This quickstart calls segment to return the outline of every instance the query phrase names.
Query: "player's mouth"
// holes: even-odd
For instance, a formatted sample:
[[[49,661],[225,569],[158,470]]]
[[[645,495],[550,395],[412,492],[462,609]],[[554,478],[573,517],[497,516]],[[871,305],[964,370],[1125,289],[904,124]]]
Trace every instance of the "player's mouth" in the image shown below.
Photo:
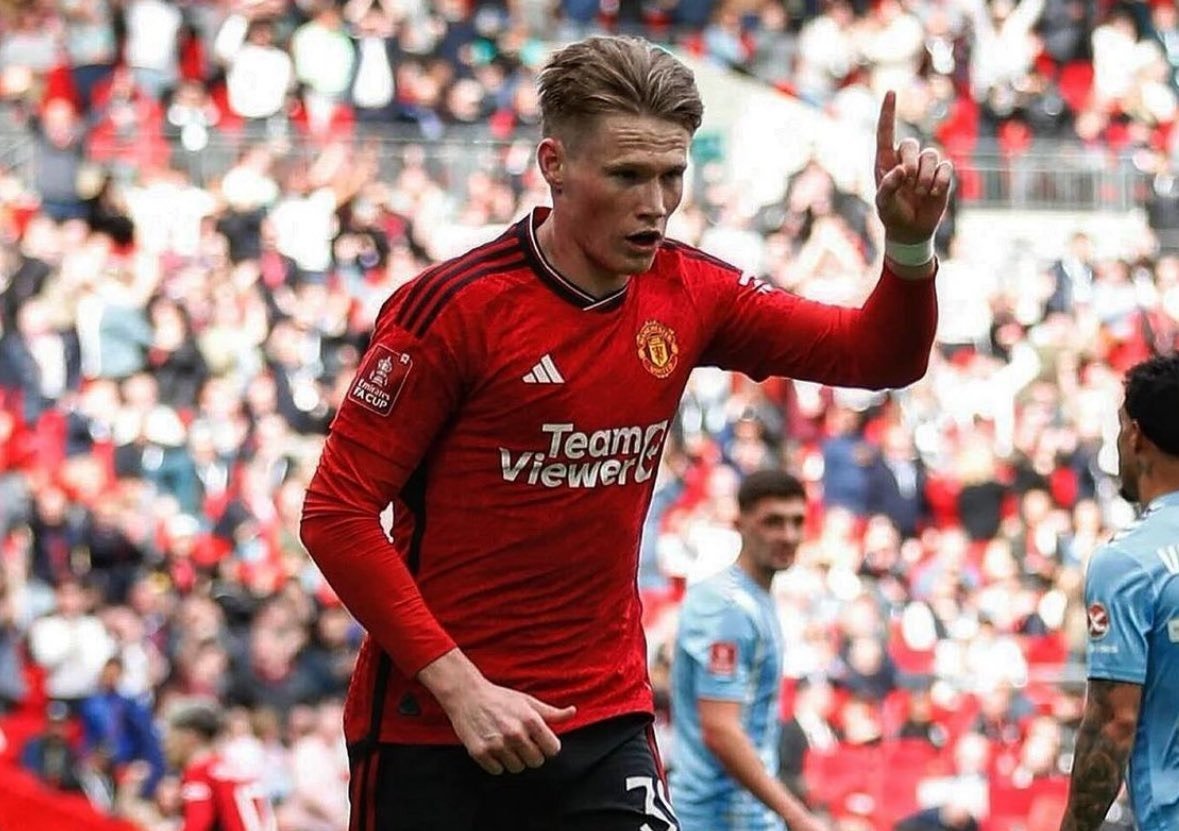
[[[631,246],[646,252],[652,252],[657,249],[662,239],[662,233],[652,230],[650,231],[644,231],[628,235],[626,239]]]

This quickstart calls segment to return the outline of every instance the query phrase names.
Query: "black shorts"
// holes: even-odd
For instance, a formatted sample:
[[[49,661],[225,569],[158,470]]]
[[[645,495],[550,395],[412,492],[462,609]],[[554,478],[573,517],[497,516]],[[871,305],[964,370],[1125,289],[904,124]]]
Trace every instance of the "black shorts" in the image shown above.
[[[481,769],[463,747],[380,744],[368,750],[350,749],[352,814],[349,831],[639,831],[678,831],[679,827],[668,801],[666,784],[648,716],[623,716],[561,735],[562,751],[539,768],[494,776]]]

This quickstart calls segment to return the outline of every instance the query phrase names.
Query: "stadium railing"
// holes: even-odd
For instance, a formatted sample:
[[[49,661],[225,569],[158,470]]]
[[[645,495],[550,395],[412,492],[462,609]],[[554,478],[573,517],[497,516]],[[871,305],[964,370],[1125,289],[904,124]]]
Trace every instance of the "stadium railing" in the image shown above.
[[[1105,150],[1086,149],[1074,143],[1037,141],[1031,149],[1013,154],[995,143],[980,142],[972,151],[956,158],[962,205],[994,209],[1127,211],[1144,204],[1151,198],[1153,175],[1139,168],[1133,155]],[[476,170],[490,173],[521,172],[521,165],[532,164],[531,144],[535,136],[528,132],[515,141],[490,140],[482,130],[469,135],[453,131],[436,140],[401,135],[357,134],[343,141],[371,148],[380,162],[380,177],[394,177],[410,158],[421,158],[432,174],[447,187],[458,187]],[[104,144],[98,163],[119,179],[131,180],[147,159],[162,159],[187,173],[196,184],[211,184],[226,172],[250,142],[244,136],[213,133],[198,151],[167,145],[158,138],[134,137]],[[31,187],[38,143],[26,132],[8,129],[0,131],[0,168],[16,173]],[[279,158],[311,160],[325,144],[298,133],[269,142]],[[701,146],[712,156],[725,153],[712,136],[702,136]]]

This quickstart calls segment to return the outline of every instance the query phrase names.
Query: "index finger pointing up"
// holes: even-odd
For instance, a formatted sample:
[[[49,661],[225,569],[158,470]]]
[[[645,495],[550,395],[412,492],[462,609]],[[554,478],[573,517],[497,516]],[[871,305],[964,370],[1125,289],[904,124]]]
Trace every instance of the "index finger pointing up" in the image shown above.
[[[895,92],[889,91],[885,96],[881,106],[877,127],[876,140],[876,162],[875,166],[878,179],[896,164],[895,133],[895,120],[896,98]]]

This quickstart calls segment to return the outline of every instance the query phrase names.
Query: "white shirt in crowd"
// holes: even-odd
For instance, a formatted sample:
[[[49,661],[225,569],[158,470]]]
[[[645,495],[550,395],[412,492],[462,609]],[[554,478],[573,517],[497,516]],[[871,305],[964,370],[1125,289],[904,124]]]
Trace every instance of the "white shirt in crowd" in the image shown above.
[[[69,619],[60,615],[52,615],[35,620],[30,631],[30,647],[34,660],[46,670],[45,688],[49,698],[76,699],[94,694],[100,673],[107,660],[115,655],[115,643],[99,619],[89,615]]]

